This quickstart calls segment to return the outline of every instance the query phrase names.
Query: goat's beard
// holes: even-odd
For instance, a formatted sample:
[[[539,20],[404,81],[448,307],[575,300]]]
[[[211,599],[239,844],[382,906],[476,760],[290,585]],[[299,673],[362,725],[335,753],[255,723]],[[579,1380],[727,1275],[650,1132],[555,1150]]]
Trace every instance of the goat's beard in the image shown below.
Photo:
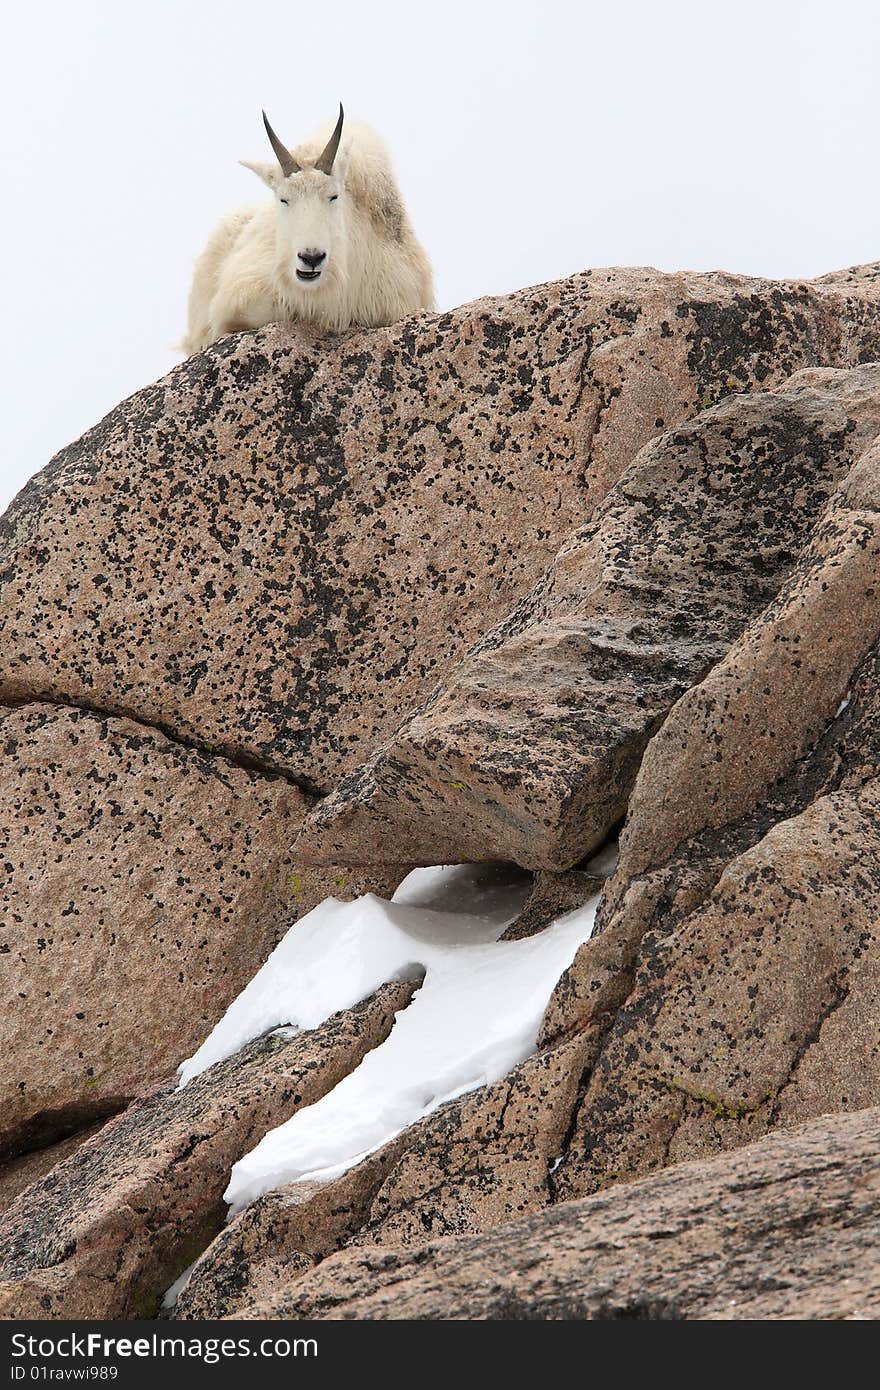
[[[334,255],[318,281],[302,283],[296,277],[296,261],[285,260],[278,265],[278,278],[282,288],[279,298],[286,317],[292,320],[300,320],[339,331],[351,325],[348,299],[349,271],[344,260]]]

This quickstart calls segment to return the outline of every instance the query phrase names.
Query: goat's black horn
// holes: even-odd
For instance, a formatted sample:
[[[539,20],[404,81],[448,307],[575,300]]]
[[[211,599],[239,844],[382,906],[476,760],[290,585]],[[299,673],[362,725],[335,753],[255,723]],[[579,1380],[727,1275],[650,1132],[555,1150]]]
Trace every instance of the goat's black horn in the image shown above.
[[[315,168],[328,175],[332,172],[333,165],[337,154],[342,132],[344,117],[343,107],[340,103],[338,120],[330,139],[316,163]]]
[[[262,115],[265,128],[270,141],[284,175],[287,176],[300,171],[301,167],[293,158],[287,148],[274,131],[264,109]]]

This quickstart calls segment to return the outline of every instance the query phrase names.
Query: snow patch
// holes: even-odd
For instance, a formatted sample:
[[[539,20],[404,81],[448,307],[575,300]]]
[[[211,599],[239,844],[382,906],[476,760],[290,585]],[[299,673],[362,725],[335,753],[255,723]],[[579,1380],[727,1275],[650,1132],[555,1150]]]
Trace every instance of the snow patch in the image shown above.
[[[529,876],[495,866],[466,865],[415,870],[403,881],[390,903],[370,893],[350,903],[328,898],[297,921],[191,1059],[179,1067],[180,1089],[211,1065],[236,1053],[248,1042],[272,1030],[293,1026],[302,1030],[314,1029],[334,1014],[359,1003],[387,981],[421,978],[428,966],[443,960],[454,946],[495,941],[519,914],[529,890]]]
[[[179,1296],[188,1280],[199,1258],[198,1256],[178,1277],[166,1291],[162,1298],[161,1307],[167,1310],[172,1309],[176,1306]]]
[[[331,1180],[438,1107],[475,1088],[499,1080],[534,1050],[543,1013],[558,979],[592,931],[598,896],[532,937],[506,943],[497,940],[520,911],[528,891],[527,876],[488,865],[415,870],[388,902],[370,894],[347,904],[329,898],[296,923],[196,1053],[180,1070],[181,1086],[252,1039],[282,1027],[313,1029],[333,1014],[360,1002],[387,981],[424,978],[410,1005],[398,1013],[390,1035],[328,1094],[271,1132],[234,1166],[225,1197],[234,1212],[272,1188],[298,1180]]]

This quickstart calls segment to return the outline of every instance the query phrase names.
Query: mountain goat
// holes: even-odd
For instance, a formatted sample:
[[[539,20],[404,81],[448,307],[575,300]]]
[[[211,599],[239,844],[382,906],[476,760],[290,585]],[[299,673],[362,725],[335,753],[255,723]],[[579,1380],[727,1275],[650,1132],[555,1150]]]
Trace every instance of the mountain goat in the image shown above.
[[[269,186],[275,201],[231,213],[220,222],[196,264],[189,302],[188,329],[182,345],[188,355],[198,352],[225,334],[278,322],[302,321],[330,330],[389,324],[433,305],[433,282],[430,264],[410,225],[386,151],[378,136],[366,126],[349,127],[341,149],[344,114],[340,104],[339,118],[328,142],[309,141],[291,151],[279,140],[263,111],[265,127],[278,164],[241,162]]]

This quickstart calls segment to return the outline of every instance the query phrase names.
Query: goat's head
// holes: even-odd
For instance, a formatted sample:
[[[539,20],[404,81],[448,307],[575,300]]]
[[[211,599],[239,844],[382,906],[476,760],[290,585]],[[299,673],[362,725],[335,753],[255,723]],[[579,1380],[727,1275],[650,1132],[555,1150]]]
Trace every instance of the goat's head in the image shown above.
[[[277,211],[277,249],[290,281],[308,294],[346,274],[345,221],[345,155],[339,151],[344,115],[341,103],[338,119],[329,141],[314,163],[300,165],[275,133],[263,111],[263,121],[278,164],[241,162],[255,173],[274,191]]]

